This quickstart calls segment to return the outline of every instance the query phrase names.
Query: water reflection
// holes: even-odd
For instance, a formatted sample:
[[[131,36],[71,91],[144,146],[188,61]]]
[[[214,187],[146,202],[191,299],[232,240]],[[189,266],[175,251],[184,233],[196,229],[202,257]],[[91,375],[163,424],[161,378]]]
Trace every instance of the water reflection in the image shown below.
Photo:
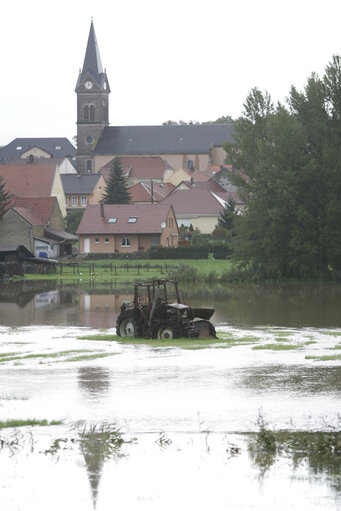
[[[271,366],[249,367],[241,371],[242,386],[255,393],[264,392],[276,392],[280,391],[291,392],[302,396],[316,394],[326,394],[330,395],[334,394],[338,397],[341,390],[341,366],[327,366],[309,367],[298,365],[269,365]]]
[[[79,388],[82,393],[91,397],[96,397],[96,395],[102,397],[110,388],[110,371],[104,368],[100,367],[80,367],[78,370],[78,382]]]
[[[258,476],[261,481],[269,471],[278,463],[284,461],[292,466],[293,476],[302,477],[302,469],[308,471],[308,477],[313,481],[325,481],[339,496],[341,492],[341,431],[309,432],[287,432],[285,431],[273,432],[267,429],[261,430],[257,437],[250,436],[248,440],[248,449],[251,460],[258,469]]]
[[[187,286],[181,285],[186,303],[195,306],[212,306],[216,311],[212,319],[215,325],[226,324],[245,327],[249,326],[270,325],[293,327],[309,326],[322,327],[341,327],[341,284],[327,283],[323,284],[260,284],[240,285],[232,284],[208,286]],[[132,300],[132,284],[116,288],[111,284],[91,285],[80,287],[79,283],[65,285],[54,281],[21,281],[13,283],[3,283],[0,292],[0,324],[12,325],[48,324],[81,326],[97,328],[113,328],[122,302]]]

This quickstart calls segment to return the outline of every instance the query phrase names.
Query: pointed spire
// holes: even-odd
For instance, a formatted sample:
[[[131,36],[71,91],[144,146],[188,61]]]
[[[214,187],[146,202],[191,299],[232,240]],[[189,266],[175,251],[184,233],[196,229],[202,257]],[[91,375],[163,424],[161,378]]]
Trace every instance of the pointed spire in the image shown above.
[[[94,26],[92,18],[85,56],[82,70],[80,78],[82,81],[88,72],[89,72],[99,85],[100,83],[100,76],[103,72],[103,69],[100,56]]]

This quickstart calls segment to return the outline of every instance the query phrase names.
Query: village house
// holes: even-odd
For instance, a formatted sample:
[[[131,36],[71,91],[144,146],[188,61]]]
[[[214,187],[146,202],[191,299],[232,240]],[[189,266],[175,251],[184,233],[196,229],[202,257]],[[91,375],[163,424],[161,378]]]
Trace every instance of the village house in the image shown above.
[[[5,183],[5,187],[11,197],[56,197],[63,217],[66,217],[65,197],[58,164],[54,159],[36,159],[31,157],[26,160],[21,159],[12,161],[4,165],[0,166],[0,173]]]
[[[223,191],[216,193],[206,188],[200,188],[192,187],[189,189],[182,189],[175,191],[166,197],[159,205],[165,204],[173,206],[179,228],[182,226],[187,227],[192,227],[199,230],[202,234],[211,234],[217,225],[219,216],[224,210],[225,205],[232,197],[235,201],[240,200],[236,194],[230,193]]]
[[[61,158],[63,161],[66,157],[72,164],[76,165],[76,157],[77,153],[75,148],[67,138],[17,138],[15,139],[4,147],[0,149],[0,165],[4,164],[16,159],[26,159],[31,155],[35,158]]]
[[[85,209],[88,204],[98,204],[102,199],[106,184],[102,175],[100,174],[63,174],[61,178],[65,196],[65,205],[68,212],[75,209]]]
[[[79,238],[79,250],[80,254],[97,253],[121,253],[145,251],[150,247],[159,245],[177,247],[179,231],[175,217],[174,211],[171,205],[128,204],[112,205],[101,205],[88,205],[77,230]]]
[[[4,214],[0,217],[0,239],[7,245],[22,245],[37,257],[55,258],[66,255],[71,255],[73,244],[78,238],[64,231],[64,219],[60,209],[58,201],[56,197],[17,197],[12,198],[8,208]]]

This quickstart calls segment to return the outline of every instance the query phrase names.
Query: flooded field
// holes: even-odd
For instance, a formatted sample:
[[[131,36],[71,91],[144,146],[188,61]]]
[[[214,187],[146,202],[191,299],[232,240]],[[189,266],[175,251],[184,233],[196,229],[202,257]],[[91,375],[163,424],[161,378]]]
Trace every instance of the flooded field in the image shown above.
[[[196,305],[213,305],[217,311],[213,318],[219,338],[211,343],[197,341],[177,342],[121,342],[115,335],[114,323],[122,301],[131,299],[129,290],[61,288],[45,288],[46,282],[26,286],[1,289],[0,298],[0,510],[107,510],[236,509],[240,510],[307,509],[329,510],[341,509],[341,320],[340,316],[341,288],[337,286],[230,288],[226,290],[184,290],[187,300]]]

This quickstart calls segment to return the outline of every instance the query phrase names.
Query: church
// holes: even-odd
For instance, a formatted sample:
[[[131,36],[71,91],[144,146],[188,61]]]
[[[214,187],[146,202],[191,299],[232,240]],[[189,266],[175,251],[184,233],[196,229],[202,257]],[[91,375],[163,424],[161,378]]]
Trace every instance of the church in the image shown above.
[[[77,95],[77,172],[82,173],[96,173],[115,157],[158,156],[166,160],[169,166],[176,170],[180,168],[190,168],[197,171],[204,171],[210,166],[219,166],[224,164],[225,152],[222,146],[225,141],[233,141],[233,127],[231,123],[227,124],[162,125],[158,126],[109,126],[109,99],[110,89],[108,77],[102,65],[93,22],[92,20],[87,44],[83,66],[79,73],[75,91]]]

